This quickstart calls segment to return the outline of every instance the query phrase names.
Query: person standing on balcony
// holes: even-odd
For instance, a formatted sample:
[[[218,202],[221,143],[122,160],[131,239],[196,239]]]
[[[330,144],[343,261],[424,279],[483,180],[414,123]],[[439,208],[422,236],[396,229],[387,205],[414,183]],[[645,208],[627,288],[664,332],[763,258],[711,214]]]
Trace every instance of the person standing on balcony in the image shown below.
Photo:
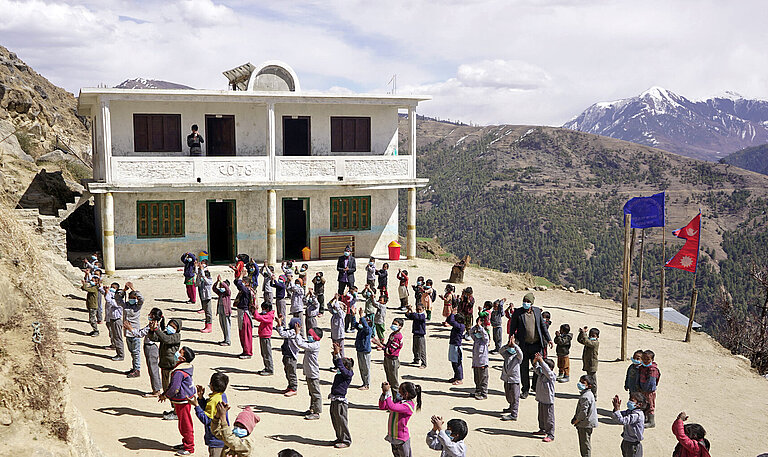
[[[202,156],[202,148],[201,146],[204,141],[203,137],[198,133],[198,125],[194,123],[191,127],[191,133],[187,137],[187,143],[190,149],[190,156]]]
[[[343,255],[339,257],[337,262],[338,280],[339,285],[338,288],[338,294],[343,295],[347,286],[351,289],[354,285],[354,273],[356,270],[356,262],[354,256],[352,256],[351,248],[348,244],[345,248]]]

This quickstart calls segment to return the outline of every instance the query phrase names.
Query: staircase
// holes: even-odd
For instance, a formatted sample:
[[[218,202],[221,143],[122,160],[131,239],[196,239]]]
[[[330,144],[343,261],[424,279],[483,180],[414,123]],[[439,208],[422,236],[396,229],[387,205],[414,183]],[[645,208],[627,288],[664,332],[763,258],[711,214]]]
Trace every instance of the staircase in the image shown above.
[[[66,230],[59,225],[78,208],[90,200],[92,196],[87,190],[75,202],[66,203],[66,208],[60,209],[57,216],[47,215],[40,215],[38,208],[20,209],[14,210],[19,221],[27,224],[35,229],[53,249],[65,259],[67,259]]]

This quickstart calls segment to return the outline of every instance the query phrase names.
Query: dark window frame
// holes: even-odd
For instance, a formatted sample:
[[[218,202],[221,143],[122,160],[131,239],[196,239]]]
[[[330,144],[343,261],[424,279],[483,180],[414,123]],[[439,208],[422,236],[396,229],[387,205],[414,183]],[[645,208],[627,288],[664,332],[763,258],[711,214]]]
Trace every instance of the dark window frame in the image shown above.
[[[136,202],[136,228],[137,238],[141,239],[164,238],[180,238],[185,236],[185,200],[140,200]]]
[[[133,113],[133,130],[134,152],[182,152],[181,114],[143,113]]]
[[[371,152],[371,117],[337,116],[330,116],[331,152]]]
[[[371,196],[347,196],[343,197],[331,197],[330,202],[330,232],[363,231],[371,230]]]

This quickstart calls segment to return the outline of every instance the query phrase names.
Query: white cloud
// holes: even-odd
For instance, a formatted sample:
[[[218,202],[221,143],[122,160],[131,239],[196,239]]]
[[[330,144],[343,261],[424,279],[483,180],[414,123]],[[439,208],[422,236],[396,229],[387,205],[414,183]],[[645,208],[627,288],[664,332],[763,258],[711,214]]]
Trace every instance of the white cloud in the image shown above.
[[[520,61],[507,61],[499,59],[487,60],[471,64],[461,64],[458,69],[458,79],[463,85],[471,87],[486,87],[528,90],[540,87],[551,79],[543,69],[529,63]]]

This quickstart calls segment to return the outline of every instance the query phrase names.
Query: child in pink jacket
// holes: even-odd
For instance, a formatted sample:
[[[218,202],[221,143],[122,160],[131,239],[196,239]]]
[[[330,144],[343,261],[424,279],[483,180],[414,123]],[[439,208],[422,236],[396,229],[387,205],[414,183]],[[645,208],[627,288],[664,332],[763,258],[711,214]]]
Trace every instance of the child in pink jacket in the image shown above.
[[[263,376],[272,376],[274,371],[271,344],[271,338],[273,330],[274,314],[271,303],[265,301],[261,306],[261,313],[253,315],[253,320],[259,323],[258,330],[260,349],[265,369],[256,373]]]
[[[405,382],[399,385],[398,400],[392,399],[392,394],[389,383],[382,383],[382,394],[379,400],[379,409],[390,411],[388,422],[386,440],[390,443],[394,457],[411,457],[410,436],[407,424],[414,412],[421,409],[422,402],[421,395],[421,386],[415,384],[411,382]]]
[[[700,424],[683,424],[688,418],[685,412],[681,412],[672,425],[672,431],[679,442],[673,453],[673,457],[710,457],[709,451],[710,443],[705,437],[706,433],[705,429]]]

